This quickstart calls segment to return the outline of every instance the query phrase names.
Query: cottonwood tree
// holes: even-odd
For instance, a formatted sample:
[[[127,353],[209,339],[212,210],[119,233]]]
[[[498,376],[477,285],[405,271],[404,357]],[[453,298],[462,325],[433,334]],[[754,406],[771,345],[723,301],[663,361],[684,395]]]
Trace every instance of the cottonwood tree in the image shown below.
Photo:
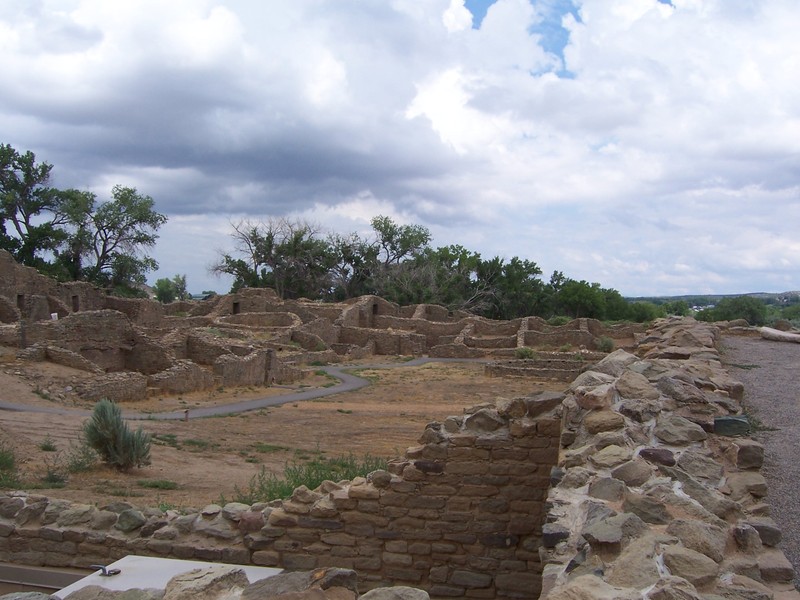
[[[320,236],[319,228],[304,221],[294,221],[286,219],[270,219],[265,222],[245,220],[232,224],[235,247],[239,257],[223,253],[211,270],[216,273],[233,275],[235,280],[233,286],[234,290],[244,287],[273,287],[280,298],[294,298],[305,297],[316,299],[330,292],[330,271],[336,263],[336,256],[327,241]]]
[[[98,204],[93,193],[74,189],[60,190],[49,186],[52,164],[37,161],[33,152],[20,153],[8,144],[0,144],[0,248],[7,250],[21,263],[38,268],[49,275],[68,280],[86,280],[118,293],[135,294],[137,285],[144,283],[146,273],[158,267],[156,261],[145,252],[155,244],[158,228],[166,222],[166,217],[154,211],[154,200],[131,187],[115,186],[111,193],[111,200]]]
[[[111,200],[97,204],[94,194],[85,193],[66,211],[68,234],[57,253],[57,263],[63,266],[73,278],[87,281],[124,295],[136,294],[137,286],[144,284],[147,273],[158,268],[157,262],[145,251],[154,246],[158,238],[157,231],[167,221],[167,217],[155,211],[153,199],[138,192],[136,188],[117,185],[112,189]]]
[[[66,236],[61,227],[64,215],[61,206],[66,193],[48,186],[53,165],[45,162],[37,163],[35,154],[29,151],[21,154],[8,144],[0,144],[0,247],[10,252],[17,261],[28,266],[42,267],[46,262],[43,255],[56,249]]]

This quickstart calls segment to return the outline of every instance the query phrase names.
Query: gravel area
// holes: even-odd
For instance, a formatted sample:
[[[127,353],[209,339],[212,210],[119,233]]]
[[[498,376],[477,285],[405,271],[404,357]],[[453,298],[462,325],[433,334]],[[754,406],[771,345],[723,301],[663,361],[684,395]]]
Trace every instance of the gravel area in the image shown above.
[[[748,413],[760,420],[761,425],[753,436],[765,446],[765,464],[761,471],[768,483],[769,494],[767,499],[771,506],[771,515],[782,530],[782,549],[795,568],[795,587],[800,589],[800,495],[798,488],[800,477],[800,344],[765,340],[756,338],[725,336],[721,347],[722,357],[733,377],[745,385],[744,406]]]

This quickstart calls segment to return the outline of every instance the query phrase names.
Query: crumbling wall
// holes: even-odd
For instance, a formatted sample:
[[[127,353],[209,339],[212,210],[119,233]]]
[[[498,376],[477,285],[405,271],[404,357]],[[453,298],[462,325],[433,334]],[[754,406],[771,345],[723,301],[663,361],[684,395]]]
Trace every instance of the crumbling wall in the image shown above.
[[[234,386],[265,385],[267,369],[267,350],[257,350],[244,357],[240,357],[233,355],[222,355],[215,360],[213,366],[213,372],[216,379],[220,384],[227,387]]]
[[[405,584],[426,589],[435,597],[534,598],[539,594],[541,533],[550,473],[558,458],[561,395],[549,393],[474,407],[467,414],[428,425],[417,446],[409,449],[403,459],[392,462],[388,471],[377,471],[351,482],[326,482],[316,490],[299,487],[288,501],[251,505],[240,504],[210,505],[195,513],[141,511],[120,503],[100,508],[20,493],[0,496],[0,560],[35,565],[83,567],[133,554],[281,567],[292,570],[334,566],[356,569],[363,590],[390,584]]]
[[[112,310],[118,311],[126,315],[131,322],[137,325],[146,326],[158,326],[163,318],[164,314],[162,303],[146,299],[123,298],[112,296],[107,296],[105,300],[105,308]]]
[[[25,325],[25,337],[28,344],[42,343],[46,345],[58,346],[77,353],[107,371],[120,371],[126,368],[126,352],[133,348],[135,335],[131,323],[125,315],[113,310],[101,310],[75,313],[57,321],[39,321]]]
[[[715,326],[688,319],[659,320],[633,355],[618,349],[574,380],[563,403],[562,455],[549,498],[549,509],[544,530],[544,598],[551,600],[607,598],[687,598],[800,598],[791,584],[795,571],[778,547],[781,532],[769,516],[766,481],[759,472],[764,460],[764,446],[746,437],[751,427],[739,404],[744,388],[723,369],[715,344],[719,332]]]
[[[214,374],[209,370],[204,368],[189,360],[178,360],[170,367],[160,372],[150,375],[147,379],[148,387],[153,388],[162,393],[182,394],[211,388],[215,383]]]
[[[96,401],[107,399],[117,402],[133,402],[145,399],[147,395],[147,377],[141,373],[131,372],[120,372],[103,375],[90,381],[80,384],[77,388],[78,395],[85,400]]]

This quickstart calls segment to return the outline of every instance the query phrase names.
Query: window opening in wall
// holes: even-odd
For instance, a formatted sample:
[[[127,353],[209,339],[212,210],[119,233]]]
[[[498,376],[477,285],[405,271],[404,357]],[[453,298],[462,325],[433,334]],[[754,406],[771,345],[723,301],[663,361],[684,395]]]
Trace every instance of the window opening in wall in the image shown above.
[[[240,302],[236,301],[233,304],[232,314],[236,315],[241,313],[241,309]]]
[[[377,315],[378,313],[378,306],[377,304],[373,304],[372,307],[372,313],[373,315]]]
[[[18,294],[17,297],[17,308],[21,310],[24,308],[25,301],[25,297],[24,294]]]
[[[80,309],[80,299],[78,295],[73,295],[71,298],[73,312],[78,312]]]

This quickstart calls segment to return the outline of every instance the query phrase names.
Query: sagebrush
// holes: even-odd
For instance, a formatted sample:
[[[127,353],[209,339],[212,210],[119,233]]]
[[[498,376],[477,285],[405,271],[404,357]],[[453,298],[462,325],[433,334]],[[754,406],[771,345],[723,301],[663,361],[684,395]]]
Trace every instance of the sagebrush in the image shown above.
[[[115,403],[104,398],[96,404],[91,418],[84,426],[84,434],[87,442],[98,454],[104,462],[122,471],[127,471],[134,467],[139,467],[150,464],[150,457],[151,435],[139,428],[135,431],[131,431],[123,420],[121,411]]]

